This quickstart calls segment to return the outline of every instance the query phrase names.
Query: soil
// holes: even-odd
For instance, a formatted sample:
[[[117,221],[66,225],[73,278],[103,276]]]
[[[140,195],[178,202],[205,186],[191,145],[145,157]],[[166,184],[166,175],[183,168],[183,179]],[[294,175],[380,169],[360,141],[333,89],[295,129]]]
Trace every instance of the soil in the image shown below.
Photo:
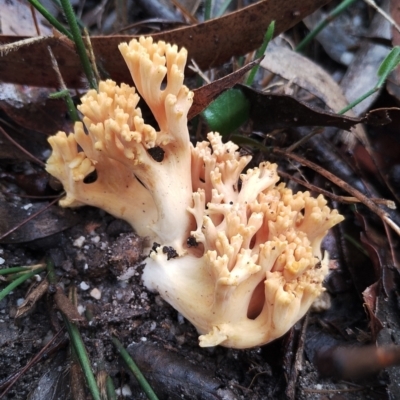
[[[143,239],[137,237],[128,225],[98,210],[86,207],[72,213],[79,222],[69,229],[26,243],[1,245],[1,255],[7,266],[36,264],[50,256],[54,262],[59,287],[66,294],[76,292],[78,309],[86,318],[79,328],[95,372],[106,371],[112,378],[117,389],[125,393],[121,398],[142,400],[146,397],[119,357],[110,339],[111,334],[116,335],[135,360],[161,399],[254,399],[277,398],[316,399],[386,399],[385,389],[388,379],[385,372],[366,381],[348,382],[322,378],[317,372],[312,358],[320,347],[343,343],[343,333],[347,344],[360,342],[361,332],[367,332],[366,318],[360,301],[352,294],[354,290],[343,289],[342,293],[331,294],[332,308],[321,313],[311,313],[306,321],[297,324],[285,337],[265,346],[249,350],[234,350],[221,347],[207,349],[198,347],[198,335],[195,328],[156,294],[148,292],[141,283]],[[70,351],[68,337],[61,317],[55,306],[53,284],[25,317],[15,318],[17,307],[38,282],[34,279],[18,288],[0,302],[0,389],[5,390],[7,380],[20,373],[15,384],[3,398],[10,399],[72,399],[71,391],[79,394],[80,373],[76,374],[76,361]],[[22,374],[24,366],[37,355],[59,330],[63,330],[46,351],[38,357],[37,362]],[[131,276],[127,281],[118,279],[128,271]],[[347,331],[343,332],[343,315],[348,321]],[[26,201],[15,198],[14,203],[19,206]],[[334,319],[342,325],[333,330]],[[91,398],[87,392],[82,398]]]

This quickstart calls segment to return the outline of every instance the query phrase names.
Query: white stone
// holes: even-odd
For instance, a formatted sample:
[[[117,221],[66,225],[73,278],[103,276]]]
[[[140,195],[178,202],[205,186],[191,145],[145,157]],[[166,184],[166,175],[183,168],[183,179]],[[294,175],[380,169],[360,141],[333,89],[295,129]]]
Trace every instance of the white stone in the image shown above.
[[[85,238],[84,236],[81,236],[78,238],[73,242],[73,246],[80,248],[81,248],[86,239]]]
[[[80,284],[80,286],[81,290],[85,291],[89,289],[90,287],[86,282],[82,281]]]
[[[97,300],[100,300],[101,296],[101,291],[99,289],[95,288],[91,290],[90,295]]]

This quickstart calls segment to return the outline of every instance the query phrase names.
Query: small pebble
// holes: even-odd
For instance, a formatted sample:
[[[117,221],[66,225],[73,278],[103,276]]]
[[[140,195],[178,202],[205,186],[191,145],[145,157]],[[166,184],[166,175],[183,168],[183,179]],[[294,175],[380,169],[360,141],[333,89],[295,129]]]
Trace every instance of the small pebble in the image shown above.
[[[85,312],[86,308],[86,307],[80,304],[77,306],[78,313],[81,315]]]
[[[85,242],[85,238],[84,236],[80,236],[80,237],[76,239],[73,243],[73,246],[80,248],[81,248],[84,242]]]
[[[116,394],[120,396],[127,397],[128,397],[132,396],[132,392],[129,386],[127,385],[125,385],[121,388],[119,388],[115,390]]]
[[[80,286],[81,290],[85,291],[89,289],[90,286],[85,282],[83,280],[80,284]]]
[[[95,288],[90,292],[90,295],[97,300],[100,300],[101,296],[101,291],[99,289]]]
[[[26,299],[22,298],[17,299],[17,303],[16,301],[18,307],[21,306],[21,305],[24,301]]]
[[[91,241],[94,243],[99,243],[101,238],[100,237],[99,235],[96,236],[91,238]]]

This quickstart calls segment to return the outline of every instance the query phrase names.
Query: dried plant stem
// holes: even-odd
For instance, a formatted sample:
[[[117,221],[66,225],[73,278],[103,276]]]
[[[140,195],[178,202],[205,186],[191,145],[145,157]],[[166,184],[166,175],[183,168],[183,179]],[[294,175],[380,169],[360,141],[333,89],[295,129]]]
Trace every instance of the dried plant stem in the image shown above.
[[[275,148],[273,152],[279,154],[294,160],[305,166],[306,166],[312,169],[355,197],[362,203],[381,218],[383,222],[387,223],[400,237],[400,228],[390,217],[387,213],[375,204],[373,200],[372,200],[350,185],[333,174],[321,167],[316,164],[301,157],[292,153],[289,153],[283,150]]]
[[[36,14],[35,9],[31,3],[30,5],[30,9],[31,13],[35,28],[37,36],[41,36],[41,34],[37,18]]]
[[[328,197],[336,201],[349,204],[360,203],[361,201],[355,197],[343,196],[337,195],[333,193],[316,186],[283,171],[279,170],[279,174],[280,176],[293,181],[303,186],[312,191],[322,194],[326,197]],[[386,206],[392,209],[396,209],[395,203],[391,200],[380,198],[370,198],[374,203]]]
[[[400,32],[400,27],[393,18],[375,3],[375,1],[371,0],[364,0],[366,3],[372,7],[387,20],[390,24],[394,26],[397,31]]]
[[[44,168],[45,167],[45,163],[36,157],[28,151],[18,143],[1,127],[0,128],[0,132],[13,144],[21,151],[25,154],[40,166]]]
[[[27,218],[10,229],[6,232],[1,235],[0,236],[0,240],[4,239],[6,237],[10,234],[24,225],[31,220],[35,218],[53,205],[65,195],[65,192],[64,192],[43,208],[31,215]]]
[[[31,5],[43,15],[53,27],[69,38],[70,40],[74,40],[72,35],[55,17],[50,13],[48,11],[38,0],[28,0]]]
[[[14,385],[25,373],[27,371],[37,363],[39,362],[40,358],[44,356],[45,353],[49,354],[48,350],[55,342],[64,330],[59,330],[39,352],[17,373],[15,375],[8,383],[7,387],[5,389],[0,395],[0,400],[4,397]]]
[[[96,60],[91,41],[90,36],[88,31],[85,27],[83,30],[85,43],[88,53],[88,55],[91,65],[96,81],[99,82],[101,80],[99,72],[97,68]]]
[[[295,150],[298,147],[304,144],[305,143],[314,136],[318,134],[322,134],[324,130],[324,128],[322,127],[314,127],[311,131],[310,133],[303,137],[299,140],[287,148],[286,152],[291,152]]]
[[[65,84],[60,71],[58,65],[57,61],[54,55],[50,46],[48,46],[48,52],[49,52],[53,68],[56,73],[60,88],[63,93],[63,97],[66,103],[70,117],[75,122],[80,121],[79,115],[77,110],[74,104],[70,94]]]
[[[14,42],[6,44],[0,45],[0,56],[4,56],[8,54],[10,52],[19,50],[21,47],[31,45],[33,44],[47,39],[47,37],[43,36],[38,36],[40,37],[35,37]]]

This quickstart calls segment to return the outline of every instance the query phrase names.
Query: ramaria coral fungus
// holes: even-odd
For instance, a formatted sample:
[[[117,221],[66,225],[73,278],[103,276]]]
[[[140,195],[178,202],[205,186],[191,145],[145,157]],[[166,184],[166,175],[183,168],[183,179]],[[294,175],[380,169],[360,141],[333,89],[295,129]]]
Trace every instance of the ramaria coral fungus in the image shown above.
[[[53,150],[46,169],[63,183],[67,196],[59,203],[65,207],[77,207],[85,204],[99,207],[131,224],[138,234],[148,237],[155,244],[146,261],[143,280],[148,289],[158,291],[163,298],[195,325],[200,334],[200,346],[220,345],[237,348],[245,348],[264,344],[284,334],[303,316],[323,290],[322,282],[327,273],[327,258],[321,255],[321,241],[329,229],[344,218],[335,210],[329,210],[323,197],[314,198],[307,192],[294,193],[279,182],[276,163],[262,162],[258,168],[244,170],[252,156],[241,156],[233,142],[223,143],[218,133],[208,133],[208,141],[191,146],[187,125],[187,115],[194,95],[183,83],[187,51],[162,42],[154,43],[152,39],[142,37],[119,46],[138,91],[149,106],[158,124],[158,129],[146,124],[137,105],[139,98],[135,88],[108,80],[99,84],[99,93],[91,89],[83,98],[79,109],[83,115],[83,123],[77,122],[73,134],[59,132],[48,140]],[[94,170],[98,176],[95,182],[85,184],[84,180]],[[164,78],[167,82],[162,90]]]

